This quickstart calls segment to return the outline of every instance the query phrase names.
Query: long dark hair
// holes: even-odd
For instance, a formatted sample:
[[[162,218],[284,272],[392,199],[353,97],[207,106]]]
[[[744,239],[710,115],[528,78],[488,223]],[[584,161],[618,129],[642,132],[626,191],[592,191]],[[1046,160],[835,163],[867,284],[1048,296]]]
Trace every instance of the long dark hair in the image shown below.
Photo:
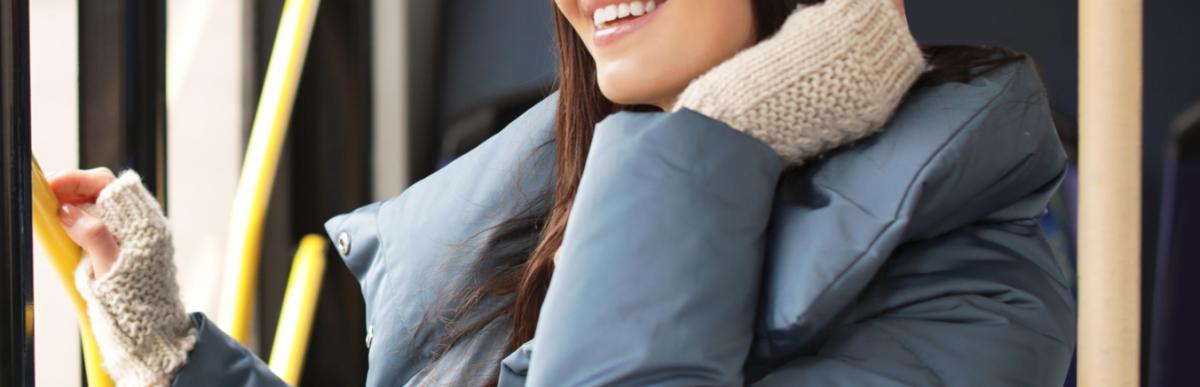
[[[555,177],[553,186],[529,202],[511,218],[490,229],[477,258],[444,295],[449,307],[436,313],[446,332],[436,358],[460,341],[481,331],[490,324],[501,323],[510,325],[510,334],[500,355],[514,350],[534,336],[539,314],[554,271],[554,256],[562,242],[570,212],[584,169],[595,125],[606,116],[621,110],[646,110],[650,107],[617,105],[603,96],[597,84],[594,62],[583,43],[566,18],[550,1],[555,10],[555,27],[559,57],[558,98],[555,119]],[[963,82],[1022,59],[1021,55],[999,48],[972,46],[922,47],[930,67],[914,87],[925,87],[948,82]],[[766,39],[776,32],[796,7],[820,3],[825,0],[752,0],[758,40]],[[458,371],[475,374],[496,372],[496,364],[489,364],[487,369]],[[494,298],[498,303],[484,303]]]

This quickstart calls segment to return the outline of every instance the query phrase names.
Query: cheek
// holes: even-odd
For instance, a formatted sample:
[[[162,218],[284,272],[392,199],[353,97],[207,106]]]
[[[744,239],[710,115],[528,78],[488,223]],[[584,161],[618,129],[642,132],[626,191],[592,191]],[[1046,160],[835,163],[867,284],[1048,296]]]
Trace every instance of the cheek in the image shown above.
[[[593,53],[596,61],[599,86],[606,97],[615,102],[623,104],[656,104],[674,99],[693,80],[752,44],[755,40],[753,16],[749,1],[714,0],[674,0],[645,28],[614,45]]]

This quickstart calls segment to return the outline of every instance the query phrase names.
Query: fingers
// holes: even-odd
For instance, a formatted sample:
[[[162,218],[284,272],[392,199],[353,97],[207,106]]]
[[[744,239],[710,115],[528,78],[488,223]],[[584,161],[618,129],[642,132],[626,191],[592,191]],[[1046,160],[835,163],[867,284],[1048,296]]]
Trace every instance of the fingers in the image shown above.
[[[59,214],[60,220],[65,228],[69,237],[86,251],[92,263],[94,275],[99,277],[108,272],[117,259],[119,251],[118,244],[105,225],[102,220],[86,213],[73,204],[64,204],[60,209]]]
[[[57,173],[49,177],[48,181],[51,189],[55,194],[60,202],[74,204],[90,202],[94,201],[97,195],[109,184],[113,182],[116,178],[112,171],[107,168],[101,167],[87,170],[70,170]]]

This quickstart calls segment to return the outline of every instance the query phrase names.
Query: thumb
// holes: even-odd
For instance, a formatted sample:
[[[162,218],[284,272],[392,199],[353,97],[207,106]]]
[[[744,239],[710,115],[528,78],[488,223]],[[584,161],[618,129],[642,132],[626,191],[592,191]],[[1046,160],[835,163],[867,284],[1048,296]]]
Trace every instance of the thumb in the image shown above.
[[[118,244],[102,220],[89,214],[72,204],[65,204],[60,208],[59,217],[69,237],[84,249],[91,260],[94,276],[98,278],[108,272],[117,259],[119,251]]]

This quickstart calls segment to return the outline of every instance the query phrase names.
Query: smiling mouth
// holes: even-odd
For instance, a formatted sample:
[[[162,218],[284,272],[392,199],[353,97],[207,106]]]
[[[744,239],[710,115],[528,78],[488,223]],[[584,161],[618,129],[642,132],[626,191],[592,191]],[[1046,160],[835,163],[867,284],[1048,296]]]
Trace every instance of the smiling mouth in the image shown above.
[[[594,24],[597,30],[601,30],[610,28],[614,28],[620,25],[637,19],[651,13],[667,0],[651,0],[641,1],[635,0],[618,4],[613,4],[596,9],[593,14],[594,18]]]

